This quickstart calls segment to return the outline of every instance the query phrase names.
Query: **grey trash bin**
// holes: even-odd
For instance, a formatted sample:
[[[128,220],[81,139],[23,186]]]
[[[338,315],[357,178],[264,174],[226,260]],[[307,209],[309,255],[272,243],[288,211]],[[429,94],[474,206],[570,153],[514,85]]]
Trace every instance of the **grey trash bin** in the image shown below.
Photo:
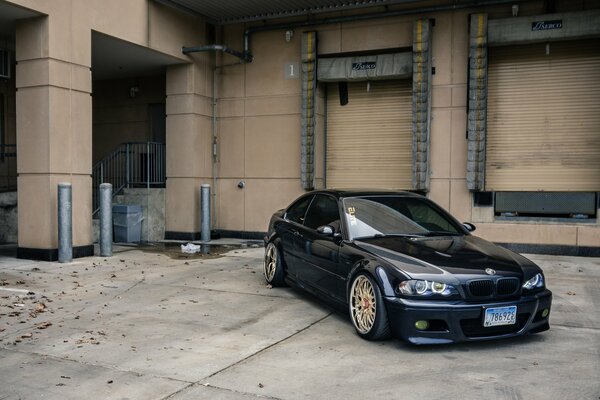
[[[114,234],[114,241],[118,243],[139,242],[141,241],[141,227],[143,218],[142,213],[142,207],[138,205],[113,205],[112,209]]]

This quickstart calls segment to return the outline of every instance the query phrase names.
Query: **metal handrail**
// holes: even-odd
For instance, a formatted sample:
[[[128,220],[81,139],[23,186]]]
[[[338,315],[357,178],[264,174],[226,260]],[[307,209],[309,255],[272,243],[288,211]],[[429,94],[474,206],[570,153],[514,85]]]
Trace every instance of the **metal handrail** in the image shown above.
[[[0,144],[0,161],[3,161],[5,157],[15,157],[17,156],[16,149],[16,144]],[[7,149],[11,149],[13,151],[7,151]]]
[[[101,183],[109,183],[113,185],[113,197],[120,193],[123,189],[136,186],[144,186],[149,187],[164,186],[166,181],[166,169],[165,144],[158,142],[128,142],[120,145],[111,153],[92,167],[93,195],[93,215],[99,211],[99,188]]]

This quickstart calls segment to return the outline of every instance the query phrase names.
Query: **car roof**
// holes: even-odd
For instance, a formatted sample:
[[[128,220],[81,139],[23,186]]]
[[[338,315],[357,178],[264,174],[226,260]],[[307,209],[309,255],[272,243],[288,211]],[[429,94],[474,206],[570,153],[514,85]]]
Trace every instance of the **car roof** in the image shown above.
[[[310,193],[314,194],[323,193],[332,195],[338,198],[357,197],[369,196],[394,195],[402,196],[407,197],[423,197],[416,193],[405,191],[394,190],[380,189],[324,189],[322,190],[316,190]]]

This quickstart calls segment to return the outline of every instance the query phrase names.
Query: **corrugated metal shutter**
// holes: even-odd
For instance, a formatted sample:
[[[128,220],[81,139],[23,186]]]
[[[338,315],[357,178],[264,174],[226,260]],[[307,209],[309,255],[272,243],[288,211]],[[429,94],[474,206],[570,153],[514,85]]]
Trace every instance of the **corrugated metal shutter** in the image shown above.
[[[486,190],[507,191],[532,191],[543,190],[566,191],[600,191],[600,40],[588,40],[574,42],[556,42],[548,44],[549,55],[545,43],[531,45],[490,48],[488,84],[488,133],[486,149]]]
[[[348,83],[348,105],[340,106],[338,84],[330,84],[328,89],[327,112],[327,186],[333,188],[380,188],[411,189],[412,182],[412,85],[410,80],[370,82],[370,90],[367,92],[367,82]]]

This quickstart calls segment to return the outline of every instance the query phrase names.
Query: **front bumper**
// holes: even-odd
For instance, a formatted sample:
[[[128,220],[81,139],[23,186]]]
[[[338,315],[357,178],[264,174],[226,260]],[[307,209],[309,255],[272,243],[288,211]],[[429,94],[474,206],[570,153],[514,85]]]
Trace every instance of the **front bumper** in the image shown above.
[[[544,331],[549,329],[549,315],[542,318],[542,310],[551,308],[552,294],[548,289],[541,292],[514,300],[483,303],[451,302],[439,302],[428,300],[416,300],[393,297],[384,297],[391,327],[395,336],[414,344],[441,344],[459,342],[487,340],[516,336]],[[483,328],[483,322],[484,308],[508,306],[517,305],[517,323],[513,325]],[[419,320],[431,321],[429,330],[417,330],[414,323]]]

